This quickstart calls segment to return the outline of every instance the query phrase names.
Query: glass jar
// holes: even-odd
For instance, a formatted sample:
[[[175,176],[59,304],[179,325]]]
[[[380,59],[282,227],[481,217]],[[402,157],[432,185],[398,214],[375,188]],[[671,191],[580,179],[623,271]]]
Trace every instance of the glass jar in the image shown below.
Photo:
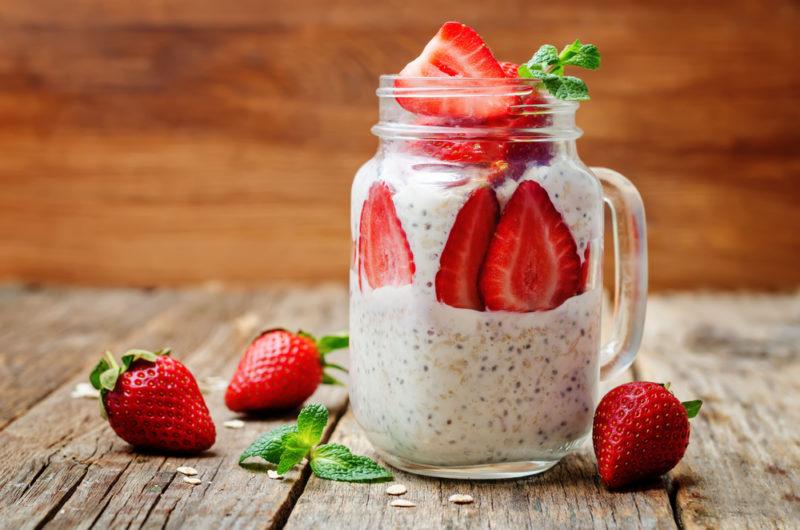
[[[539,95],[532,80],[445,78],[398,82],[397,76],[382,76],[379,89],[380,121],[372,130],[380,139],[377,154],[359,169],[352,186],[351,209],[354,248],[350,279],[350,397],[355,416],[377,452],[392,466],[414,473],[451,478],[510,478],[543,472],[581,444],[590,433],[600,380],[612,378],[630,365],[640,344],[646,302],[647,268],[644,210],[638,193],[628,180],[609,169],[588,169],[579,159],[575,142],[582,132],[575,124],[577,104]],[[616,259],[613,338],[603,346],[600,339],[605,201],[611,211]],[[442,116],[467,109],[466,116]],[[480,110],[502,107],[504,113]]]

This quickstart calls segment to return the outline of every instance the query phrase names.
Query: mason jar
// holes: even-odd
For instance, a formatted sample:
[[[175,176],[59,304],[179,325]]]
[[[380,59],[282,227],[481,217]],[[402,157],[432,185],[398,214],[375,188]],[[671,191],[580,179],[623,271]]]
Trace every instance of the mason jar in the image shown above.
[[[442,477],[482,479],[518,477],[543,472],[582,444],[590,432],[600,383],[629,367],[639,347],[645,312],[647,281],[646,234],[643,206],[637,190],[623,175],[607,169],[589,168],[579,159],[576,142],[583,132],[574,123],[579,104],[542,95],[533,80],[444,78],[411,80],[382,75],[379,88],[380,120],[371,130],[380,139],[376,155],[359,169],[352,184],[351,206],[353,257],[350,273],[350,398],[355,416],[377,452],[392,466],[414,473]],[[604,204],[608,205],[612,220],[616,277],[613,286],[613,337],[601,345],[602,261],[604,250]]]

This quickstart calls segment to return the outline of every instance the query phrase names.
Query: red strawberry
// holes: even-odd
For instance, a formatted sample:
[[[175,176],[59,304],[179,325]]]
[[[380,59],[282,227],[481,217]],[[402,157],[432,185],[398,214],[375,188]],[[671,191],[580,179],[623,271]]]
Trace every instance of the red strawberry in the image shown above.
[[[504,160],[506,144],[500,141],[485,141],[467,140],[461,141],[439,140],[419,140],[412,143],[410,147],[412,151],[427,155],[445,161],[472,164],[484,164]]]
[[[482,187],[473,191],[457,215],[440,258],[440,267],[435,279],[437,301],[455,307],[483,310],[484,306],[478,290],[478,280],[480,269],[499,216],[500,207],[493,189],[489,187]]]
[[[240,412],[287,409],[297,407],[312,395],[321,382],[334,384],[339,382],[323,372],[325,366],[345,370],[338,365],[327,363],[324,356],[331,351],[349,346],[345,335],[327,336],[317,341],[311,336],[302,332],[295,334],[282,329],[274,329],[263,332],[254,339],[243,355],[225,393],[225,404],[231,411]]]
[[[103,411],[116,434],[135,447],[143,449],[187,453],[201,452],[214,445],[216,432],[205,402],[194,377],[183,364],[169,356],[169,349],[157,351],[131,350],[122,355],[122,365],[118,364],[110,352],[95,367],[90,377],[91,384],[101,392]]]
[[[595,413],[593,429],[593,443],[601,479],[610,488],[616,488],[644,479],[658,476],[672,469],[682,458],[688,445],[690,433],[689,419],[697,414],[701,404],[700,400],[682,403],[669,391],[667,386],[650,382],[633,382],[616,387],[603,397]]]
[[[519,76],[518,72],[519,64],[507,61],[500,61],[499,64],[505,75],[505,77],[512,78],[518,78]]]
[[[412,283],[415,270],[414,261],[406,235],[398,218],[392,197],[392,190],[385,182],[376,182],[370,188],[367,200],[363,203],[360,220],[359,251],[359,264],[369,285],[374,289],[385,286],[398,286]]]
[[[442,78],[454,77],[459,78],[504,78],[505,74],[486,44],[472,28],[457,22],[446,22],[439,31],[425,47],[421,55],[408,64],[400,73],[394,85],[399,89],[422,89],[429,87],[442,86]],[[497,95],[484,95],[477,97],[397,97],[398,103],[410,112],[433,116],[447,116],[480,120],[505,114],[515,98],[500,91]],[[481,81],[478,86],[499,86],[497,81]],[[420,78],[433,78],[430,82]]]
[[[571,232],[552,203],[546,191],[535,181],[523,181],[518,187],[506,205],[488,250],[480,280],[480,287],[487,309],[522,312],[554,309],[577,292],[579,285],[580,261]]]
[[[589,274],[590,258],[590,245],[587,241],[587,245],[585,249],[583,260],[581,266],[579,282],[580,288],[580,292],[585,292],[587,288]]]

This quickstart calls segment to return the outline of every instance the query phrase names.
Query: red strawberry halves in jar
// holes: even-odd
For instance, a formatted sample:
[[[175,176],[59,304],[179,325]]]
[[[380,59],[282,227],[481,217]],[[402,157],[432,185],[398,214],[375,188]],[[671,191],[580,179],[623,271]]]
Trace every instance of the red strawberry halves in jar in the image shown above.
[[[601,369],[610,374],[627,365],[638,345],[644,309],[642,295],[646,288],[643,215],[638,195],[624,178],[606,170],[599,177],[579,160],[574,142],[581,133],[574,123],[578,103],[561,101],[541,93],[535,80],[504,77],[514,69],[499,63],[474,30],[449,22],[399,76],[382,76],[379,89],[380,121],[372,130],[381,140],[376,156],[360,168],[351,187],[351,223],[355,254],[350,274],[350,395],[356,418],[377,451],[393,466],[415,472],[442,477],[487,478],[522,476],[543,471],[584,441],[591,428]],[[617,341],[601,355],[600,328],[602,277],[604,188],[617,213],[624,262]]]

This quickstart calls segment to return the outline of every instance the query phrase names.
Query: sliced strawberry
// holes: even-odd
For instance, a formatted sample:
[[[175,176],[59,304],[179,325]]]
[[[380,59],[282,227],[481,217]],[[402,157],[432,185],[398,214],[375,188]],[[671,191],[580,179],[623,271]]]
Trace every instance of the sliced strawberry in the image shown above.
[[[583,262],[581,266],[579,282],[580,288],[580,293],[585,292],[587,288],[589,271],[590,257],[590,245],[588,242],[584,253]]]
[[[489,164],[504,159],[506,146],[504,142],[498,141],[481,141],[467,140],[461,141],[439,140],[419,140],[410,144],[410,149],[414,152],[426,155],[443,161],[472,164]]]
[[[507,61],[500,61],[499,64],[505,75],[505,77],[512,78],[518,78],[519,76],[518,74],[519,64]]]
[[[523,312],[553,309],[578,292],[581,263],[573,236],[544,189],[535,181],[524,181],[518,187],[506,205],[488,250],[480,278],[480,287],[487,309]]]
[[[440,258],[440,268],[435,278],[436,296],[438,301],[454,307],[483,310],[484,306],[479,293],[478,284],[480,269],[482,264],[499,216],[500,208],[495,193],[491,187],[482,187],[473,191],[457,215]]]
[[[405,233],[396,212],[390,187],[385,182],[376,182],[370,188],[367,200],[363,203],[360,221],[359,264],[369,285],[374,289],[385,286],[398,286],[412,283],[415,270],[413,256]]]
[[[423,89],[443,86],[441,78],[504,78],[505,74],[486,44],[472,28],[457,22],[446,22],[423,50],[422,54],[404,67],[394,85],[399,89]],[[480,120],[505,114],[515,98],[499,90],[497,95],[490,95],[455,97],[451,94],[446,97],[397,97],[398,103],[410,112],[432,116],[446,116]],[[482,93],[499,83],[485,80],[475,84],[488,89],[481,89]],[[418,78],[434,78],[428,81]]]

